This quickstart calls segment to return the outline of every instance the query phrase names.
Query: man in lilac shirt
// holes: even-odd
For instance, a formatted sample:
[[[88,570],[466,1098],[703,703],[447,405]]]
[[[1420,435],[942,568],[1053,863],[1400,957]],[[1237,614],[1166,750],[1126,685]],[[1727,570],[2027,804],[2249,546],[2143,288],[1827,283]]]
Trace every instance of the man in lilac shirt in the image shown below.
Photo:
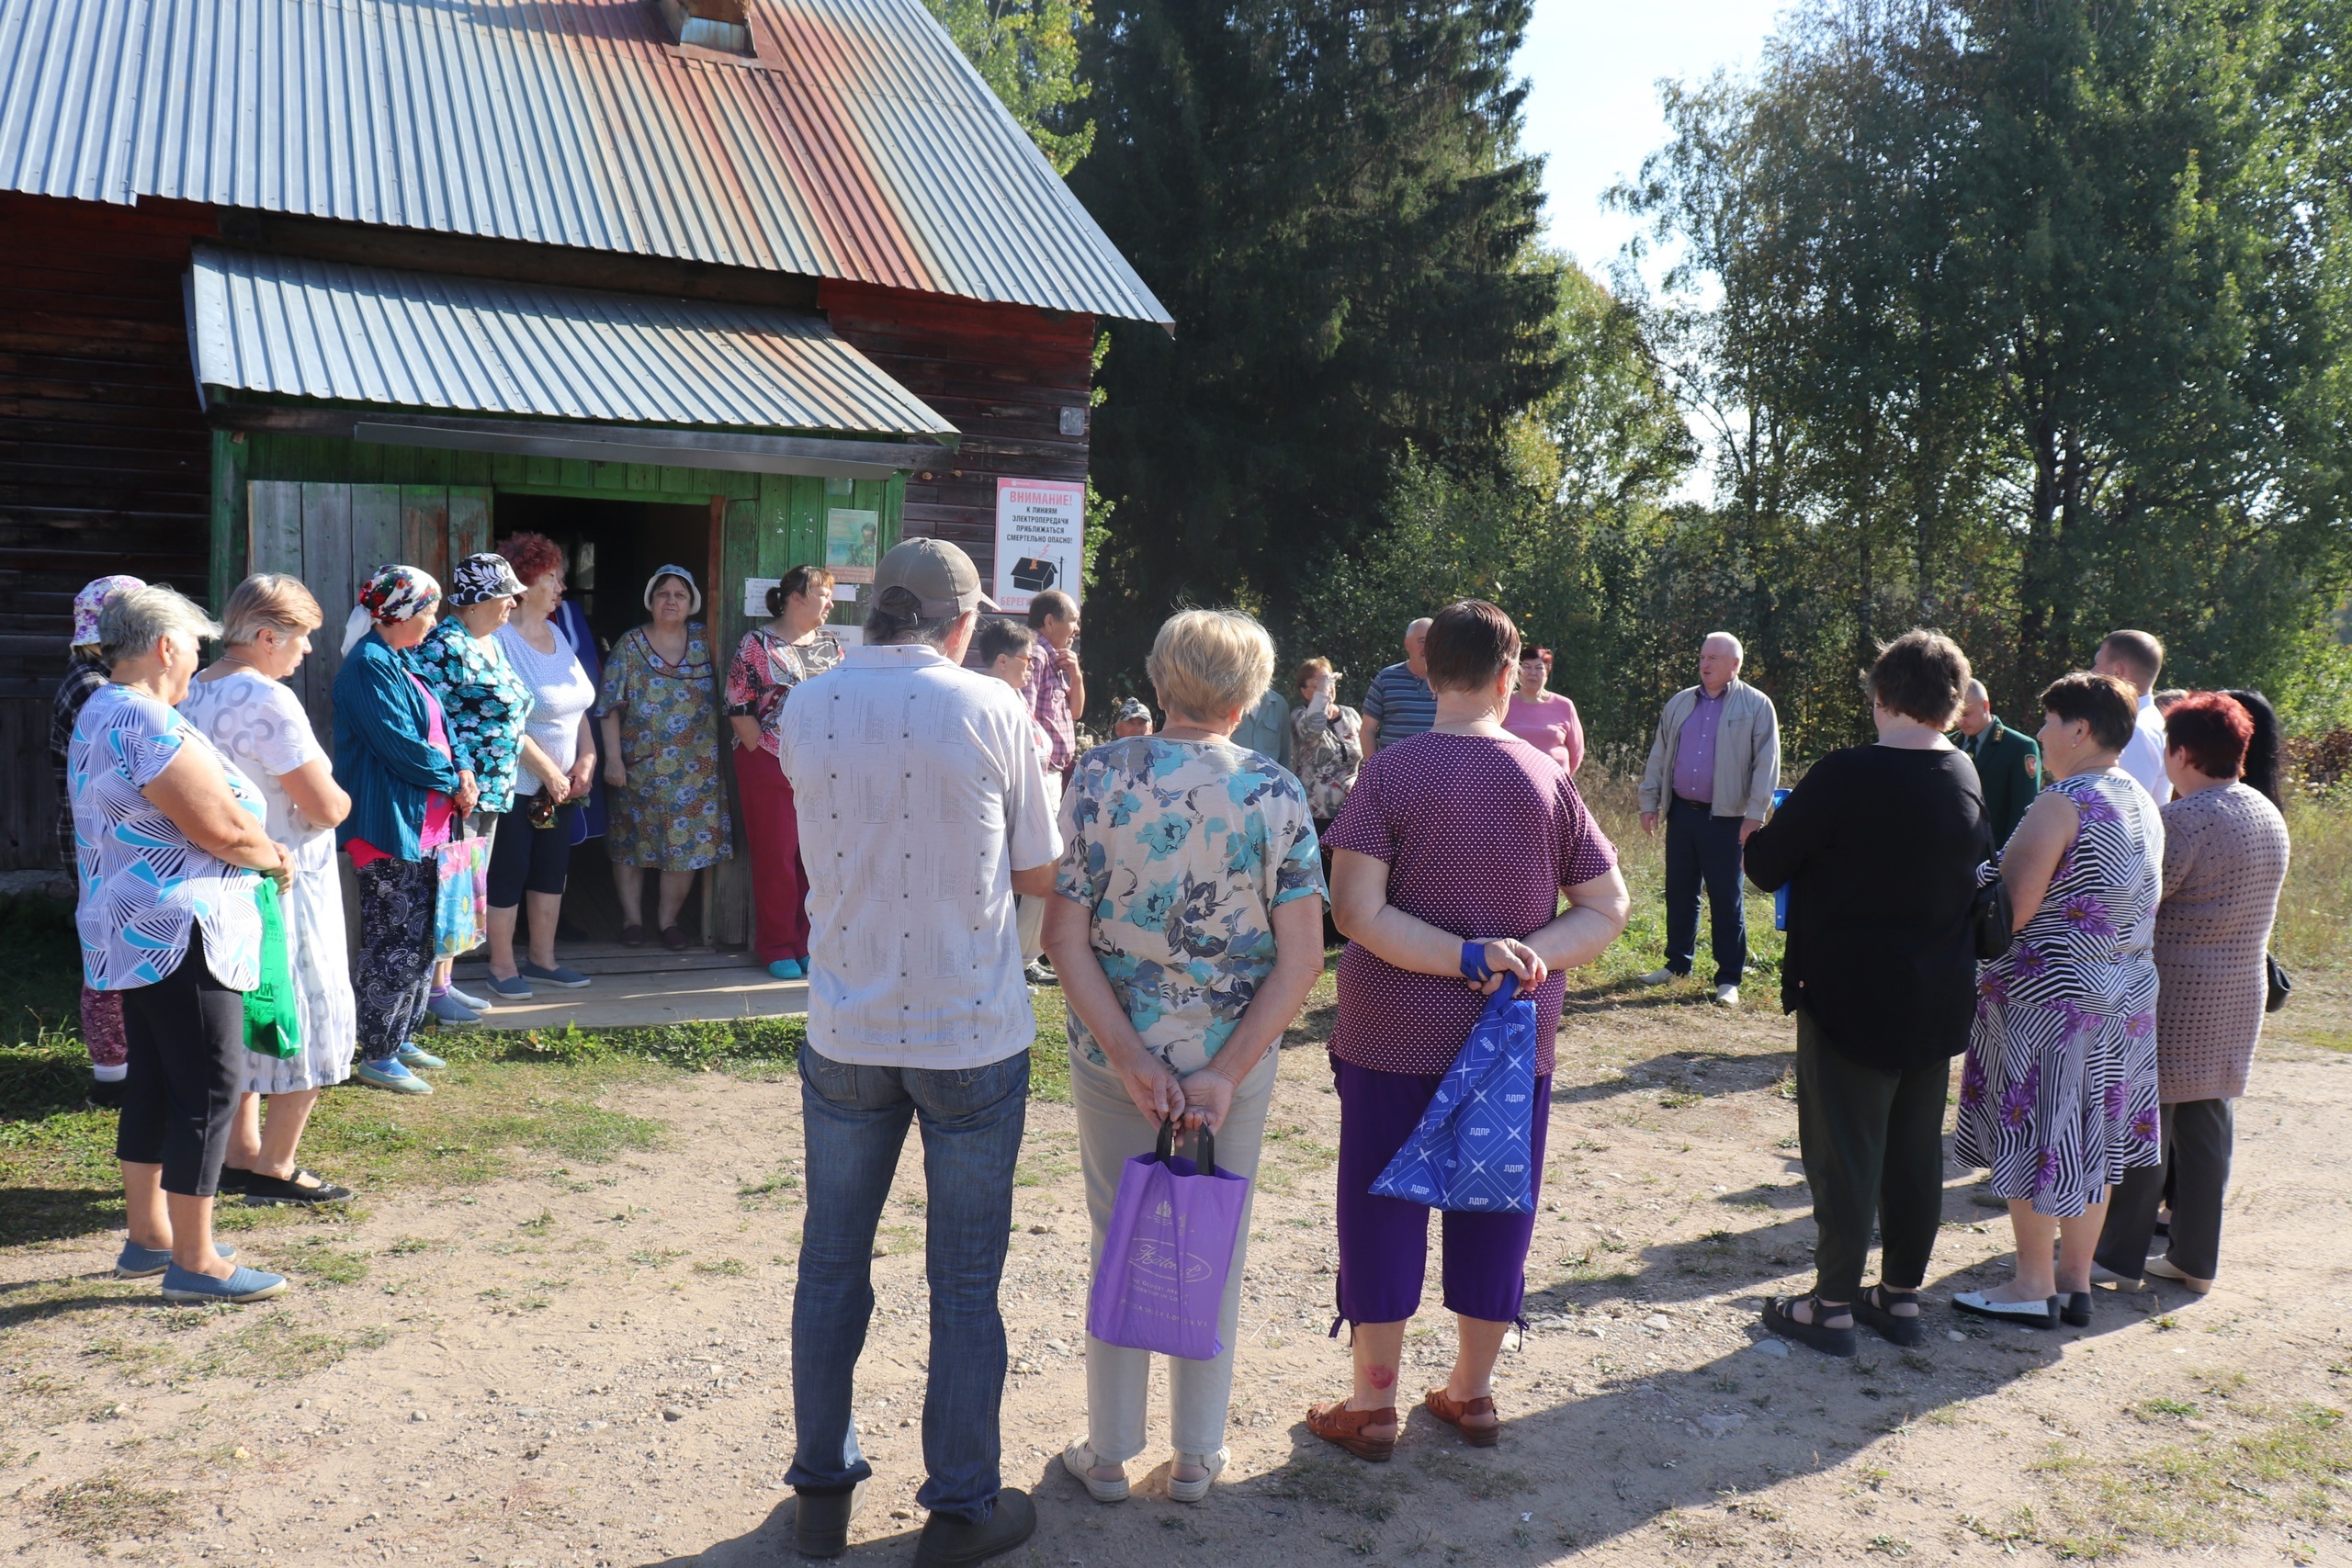
[[[1678,693],[1666,703],[1639,791],[1643,830],[1655,834],[1662,812],[1667,822],[1667,942],[1664,966],[1643,976],[1645,984],[1663,984],[1690,976],[1694,964],[1700,896],[1703,885],[1710,910],[1716,1002],[1736,1007],[1747,953],[1741,848],[1764,819],[1778,779],[1779,746],[1776,712],[1768,696],[1737,678],[1745,655],[1736,636],[1717,631],[1702,642],[1699,684]]]

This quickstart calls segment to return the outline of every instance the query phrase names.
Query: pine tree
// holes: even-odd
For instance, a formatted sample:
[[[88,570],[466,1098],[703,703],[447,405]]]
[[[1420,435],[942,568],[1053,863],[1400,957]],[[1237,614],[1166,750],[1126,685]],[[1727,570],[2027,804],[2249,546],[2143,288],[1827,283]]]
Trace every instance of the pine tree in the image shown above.
[[[1180,601],[1252,604],[1281,632],[1340,554],[1371,535],[1396,468],[1409,451],[1469,471],[1498,463],[1512,419],[1543,399],[1562,376],[1555,276],[1531,259],[1541,204],[1536,166],[1515,145],[1522,93],[1507,68],[1528,16],[1527,0],[1106,0],[1080,66],[1097,141],[1069,177],[1074,190],[1176,316],[1174,334],[1134,324],[1114,327],[1094,437],[1094,479],[1115,510],[1089,619],[1097,658],[1109,633],[1107,669],[1132,668],[1164,611]]]

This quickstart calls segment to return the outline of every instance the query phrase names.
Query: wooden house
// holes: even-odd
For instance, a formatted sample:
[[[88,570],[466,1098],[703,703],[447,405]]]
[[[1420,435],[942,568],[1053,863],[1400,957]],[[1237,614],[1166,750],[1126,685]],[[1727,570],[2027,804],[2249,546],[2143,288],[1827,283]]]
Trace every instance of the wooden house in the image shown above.
[[[917,0],[0,0],[0,869],[53,866],[52,790],[42,740],[75,589],[108,570],[170,582],[213,603],[252,569],[299,572],[336,618],[371,569],[396,558],[433,570],[517,526],[547,532],[570,550],[573,592],[605,638],[638,622],[646,573],[673,559],[697,571],[718,648],[747,629],[746,583],[922,533],[955,539],[992,570],[1000,479],[1083,480],[1096,319],[1170,319]],[[749,897],[740,853],[704,910],[709,932],[741,941]],[[322,721],[334,660],[324,648],[300,680]],[[854,583],[836,619],[862,616]]]

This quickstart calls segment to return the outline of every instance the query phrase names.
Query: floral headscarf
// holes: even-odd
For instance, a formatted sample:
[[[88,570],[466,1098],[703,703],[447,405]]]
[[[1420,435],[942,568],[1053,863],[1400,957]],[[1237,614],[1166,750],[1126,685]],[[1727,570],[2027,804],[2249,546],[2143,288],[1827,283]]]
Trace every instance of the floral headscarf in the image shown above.
[[[453,607],[468,607],[498,598],[521,596],[526,590],[505,558],[498,554],[486,552],[467,556],[453,569],[449,602]]]
[[[366,636],[370,624],[390,625],[408,621],[438,603],[442,596],[438,581],[420,569],[394,563],[379,568],[359,592],[357,603],[346,622],[342,650],[347,655]]]
[[[107,603],[124,592],[147,586],[144,581],[132,576],[117,574],[102,577],[88,583],[78,592],[74,602],[72,647],[81,647],[98,643],[97,619]]]

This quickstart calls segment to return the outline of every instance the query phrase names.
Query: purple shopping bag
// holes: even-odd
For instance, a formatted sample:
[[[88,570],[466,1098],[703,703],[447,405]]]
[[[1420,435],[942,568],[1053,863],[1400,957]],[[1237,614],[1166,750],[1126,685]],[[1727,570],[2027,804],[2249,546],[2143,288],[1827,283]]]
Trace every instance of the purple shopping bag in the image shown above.
[[[1163,1123],[1156,1153],[1126,1161],[1093,1278],[1087,1332],[1107,1344],[1206,1360],[1221,1355],[1220,1311],[1250,1188],[1249,1180],[1215,1166],[1213,1136],[1204,1125],[1198,1134],[1198,1163],[1174,1156],[1172,1124]]]

